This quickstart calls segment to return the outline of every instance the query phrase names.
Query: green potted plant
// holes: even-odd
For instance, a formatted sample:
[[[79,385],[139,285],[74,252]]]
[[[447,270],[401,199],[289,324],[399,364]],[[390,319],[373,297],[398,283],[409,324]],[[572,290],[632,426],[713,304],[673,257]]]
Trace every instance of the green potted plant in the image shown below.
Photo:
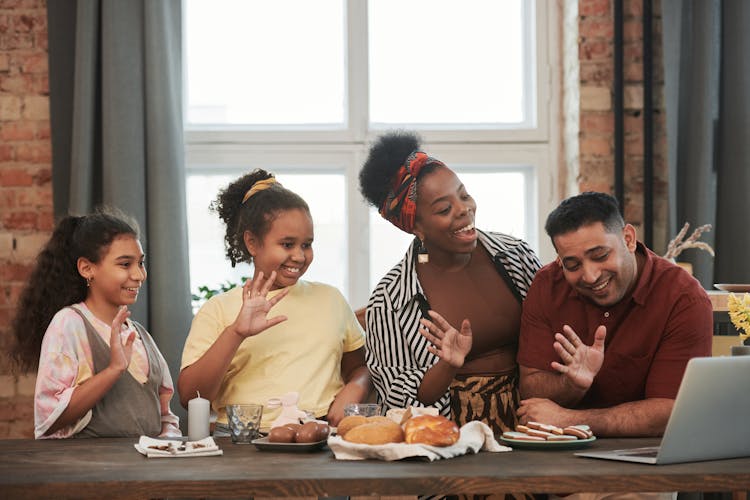
[[[209,299],[214,296],[232,289],[239,285],[228,280],[220,284],[216,288],[212,288],[206,285],[199,286],[196,292],[191,294],[193,310],[196,311]],[[240,283],[244,283],[248,278],[243,276]]]

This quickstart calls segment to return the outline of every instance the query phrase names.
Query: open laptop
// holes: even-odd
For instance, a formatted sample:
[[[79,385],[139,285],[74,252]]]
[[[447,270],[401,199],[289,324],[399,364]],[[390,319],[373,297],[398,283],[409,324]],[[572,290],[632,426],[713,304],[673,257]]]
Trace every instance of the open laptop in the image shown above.
[[[695,358],[689,361],[682,381],[660,446],[606,451],[587,451],[574,453],[578,456],[653,464],[667,464],[750,456],[750,356],[735,356],[731,357],[717,357]]]

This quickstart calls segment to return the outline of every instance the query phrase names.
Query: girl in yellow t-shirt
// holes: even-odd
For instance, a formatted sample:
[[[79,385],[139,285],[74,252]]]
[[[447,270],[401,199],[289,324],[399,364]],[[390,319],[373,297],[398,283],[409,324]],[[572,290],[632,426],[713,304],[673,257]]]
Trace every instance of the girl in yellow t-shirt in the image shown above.
[[[254,276],[243,285],[209,299],[195,316],[183,352],[178,387],[183,406],[198,394],[211,400],[218,417],[217,429],[226,425],[225,405],[239,403],[265,404],[268,400],[292,391],[300,393],[298,407],[337,426],[346,404],[364,400],[372,387],[364,356],[364,334],[353,312],[340,292],[332,286],[299,280],[312,262],[313,224],[307,202],[277,182],[272,174],[259,169],[236,180],[220,193],[213,206],[226,226],[225,244],[232,266],[242,261],[254,264]],[[269,427],[280,411],[265,407],[261,427]]]

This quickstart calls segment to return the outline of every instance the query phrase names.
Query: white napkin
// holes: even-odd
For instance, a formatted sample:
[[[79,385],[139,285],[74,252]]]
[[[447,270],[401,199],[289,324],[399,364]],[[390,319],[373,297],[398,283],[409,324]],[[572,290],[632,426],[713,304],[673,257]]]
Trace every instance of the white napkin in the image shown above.
[[[200,456],[207,456],[222,455],[223,451],[216,445],[212,437],[208,437],[198,441],[187,441],[156,439],[145,436],[141,436],[138,443],[133,444],[137,451],[149,458],[195,457]]]
[[[420,444],[392,443],[381,445],[368,445],[348,442],[339,436],[330,436],[327,443],[337,459],[348,460],[377,459],[389,461],[397,460],[409,457],[424,457],[431,461],[453,457],[481,451],[498,452],[511,451],[511,448],[499,444],[495,439],[492,431],[484,422],[472,421],[460,428],[460,439],[454,444],[447,447],[438,447]]]

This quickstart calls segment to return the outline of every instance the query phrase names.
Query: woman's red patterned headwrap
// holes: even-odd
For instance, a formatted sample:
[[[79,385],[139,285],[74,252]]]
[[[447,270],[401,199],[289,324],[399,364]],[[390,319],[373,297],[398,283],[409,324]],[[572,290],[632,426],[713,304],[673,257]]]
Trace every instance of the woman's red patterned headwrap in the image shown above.
[[[416,182],[421,170],[427,165],[433,165],[445,166],[442,162],[429,156],[423,152],[415,151],[409,155],[394,176],[391,190],[379,210],[381,216],[405,232],[412,233],[414,227],[416,214]]]

